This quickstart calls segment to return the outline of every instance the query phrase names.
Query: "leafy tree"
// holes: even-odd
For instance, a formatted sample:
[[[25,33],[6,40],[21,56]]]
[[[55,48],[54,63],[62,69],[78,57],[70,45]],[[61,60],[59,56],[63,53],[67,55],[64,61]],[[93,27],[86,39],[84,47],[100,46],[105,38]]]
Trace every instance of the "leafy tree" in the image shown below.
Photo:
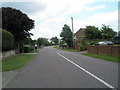
[[[42,37],[37,39],[37,44],[40,46],[44,45],[43,44],[43,38]]]
[[[91,26],[86,26],[85,31],[86,40],[87,39],[100,39],[102,37],[101,32],[98,28],[99,27]]]
[[[60,40],[56,37],[53,37],[50,39],[52,44],[53,43],[56,45],[58,45],[59,41]]]
[[[116,37],[117,32],[113,31],[113,29],[108,26],[107,26],[103,24],[102,23],[101,31],[103,39],[110,39],[114,37],[115,35]]]
[[[60,37],[62,37],[62,39],[66,44],[67,42],[67,44],[70,48],[73,47],[73,33],[68,25],[65,24],[63,28],[62,27],[62,32],[60,33]]]
[[[29,45],[34,46],[35,45],[35,41],[30,38],[27,38],[23,40],[24,45]]]
[[[2,8],[2,25],[0,25],[1,26],[3,27],[0,27],[1,28],[2,28],[10,32],[15,36],[15,40],[18,42],[23,40],[24,39],[28,37],[31,37],[29,36],[34,34],[28,32],[30,31],[30,30],[34,28],[34,21],[27,16],[27,15],[23,13],[19,10],[8,7],[4,7],[0,8],[1,10]]]
[[[47,38],[43,38],[43,45],[46,46],[50,46],[51,44],[48,40]]]
[[[51,45],[47,38],[41,38],[43,37],[37,39],[37,43],[40,47],[42,45],[45,46],[50,46]]]

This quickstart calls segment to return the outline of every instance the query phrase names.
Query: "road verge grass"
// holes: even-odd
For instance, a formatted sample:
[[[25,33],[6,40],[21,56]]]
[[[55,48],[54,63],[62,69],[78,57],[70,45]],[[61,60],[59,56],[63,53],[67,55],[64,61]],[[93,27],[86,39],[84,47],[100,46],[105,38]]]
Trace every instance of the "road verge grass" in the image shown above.
[[[73,49],[61,48],[61,50],[63,50],[71,52],[77,52],[77,50]]]
[[[14,70],[19,69],[26,65],[30,60],[32,60],[35,55],[36,54],[18,54],[20,55],[13,56],[9,58],[6,58],[1,61],[2,65],[2,72]]]
[[[99,55],[92,53],[82,53],[82,55],[84,55],[96,58],[106,60],[108,61],[120,63],[120,58],[113,56],[100,55]]]
[[[66,51],[73,52],[77,52],[77,50],[76,49],[72,49],[64,48],[60,48],[56,46],[52,47],[55,48]]]

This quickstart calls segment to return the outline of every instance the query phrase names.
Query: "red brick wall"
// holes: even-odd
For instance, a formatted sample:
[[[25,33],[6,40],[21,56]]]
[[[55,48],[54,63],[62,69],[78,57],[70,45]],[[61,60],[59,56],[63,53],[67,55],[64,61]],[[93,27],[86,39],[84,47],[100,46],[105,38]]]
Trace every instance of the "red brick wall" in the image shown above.
[[[87,46],[88,50],[88,52],[93,53],[99,54],[102,55],[107,55],[120,57],[120,46],[89,46],[91,45]]]
[[[82,36],[85,36],[84,31],[85,33],[84,29],[80,29],[75,35],[77,39],[78,38]]]
[[[74,44],[75,49],[79,51],[80,51],[80,41],[75,41]]]
[[[82,28],[80,29],[76,32],[74,36],[76,36],[76,40],[74,42],[74,48],[79,51],[80,51],[80,45],[82,44],[82,40],[79,38],[82,36],[84,36],[84,29]]]

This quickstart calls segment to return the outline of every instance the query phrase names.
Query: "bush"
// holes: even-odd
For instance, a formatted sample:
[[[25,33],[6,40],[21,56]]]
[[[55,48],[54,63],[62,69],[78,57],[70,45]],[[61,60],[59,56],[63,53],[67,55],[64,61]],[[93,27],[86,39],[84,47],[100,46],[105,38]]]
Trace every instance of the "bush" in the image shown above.
[[[28,46],[24,47],[24,53],[28,53],[33,51],[34,49],[34,47],[32,46]]]
[[[80,47],[80,51],[84,51],[88,49],[87,48],[86,45],[81,45]]]
[[[14,49],[14,36],[12,35],[13,34],[5,30],[1,30],[0,28],[0,33],[2,36],[2,51],[5,51]]]

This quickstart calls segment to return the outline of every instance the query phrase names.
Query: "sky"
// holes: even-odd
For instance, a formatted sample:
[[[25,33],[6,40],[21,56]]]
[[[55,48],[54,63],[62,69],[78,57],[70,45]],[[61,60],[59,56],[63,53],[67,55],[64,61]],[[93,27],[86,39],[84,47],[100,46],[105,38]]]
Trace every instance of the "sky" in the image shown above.
[[[59,38],[61,37],[59,36],[62,30],[62,27],[66,24],[72,28],[71,17],[73,17],[73,21],[74,33],[78,31],[80,28],[84,28],[89,25],[95,26],[101,28],[102,26],[102,24],[109,25],[114,31],[118,31],[118,1],[120,0],[28,0],[1,0],[1,3],[2,7],[11,7],[19,10],[28,15],[29,18],[35,20],[35,28],[29,31],[35,35],[30,37],[33,39],[36,39],[40,37],[46,38],[50,38],[49,39],[56,36]]]

